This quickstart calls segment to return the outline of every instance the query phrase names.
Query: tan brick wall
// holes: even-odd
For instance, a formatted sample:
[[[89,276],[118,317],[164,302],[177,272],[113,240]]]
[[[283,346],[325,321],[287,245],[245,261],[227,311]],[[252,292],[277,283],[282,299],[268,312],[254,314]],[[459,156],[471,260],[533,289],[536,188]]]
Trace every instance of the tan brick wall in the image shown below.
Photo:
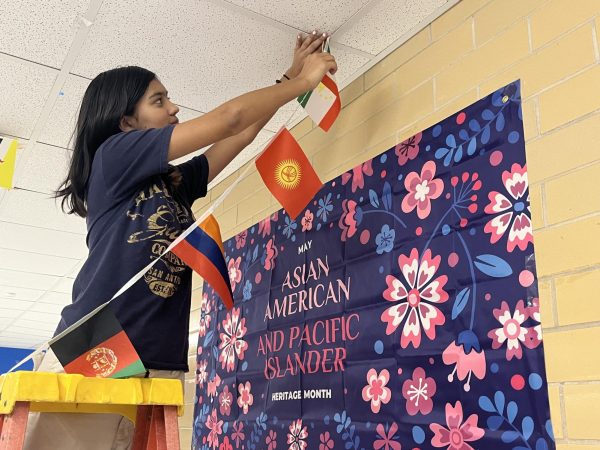
[[[600,237],[600,52],[598,41],[600,30],[600,0],[463,0],[342,91],[343,111],[328,134],[315,127],[307,118],[294,128],[293,132],[324,181],[334,178],[347,169],[386,150],[394,144],[431,125],[516,78],[522,79],[523,109],[537,265],[538,270],[551,412],[559,450],[600,450]],[[226,239],[280,208],[260,181],[255,171],[250,174],[215,213]],[[194,205],[195,212],[203,211],[241,173],[241,169],[213,189],[207,198]],[[201,281],[195,277],[191,331],[196,333]],[[181,425],[184,449],[190,444],[192,408],[191,404]],[[188,374],[190,391],[194,388],[193,371]],[[193,364],[195,348],[191,348],[190,360]],[[185,400],[193,402],[193,391]]]

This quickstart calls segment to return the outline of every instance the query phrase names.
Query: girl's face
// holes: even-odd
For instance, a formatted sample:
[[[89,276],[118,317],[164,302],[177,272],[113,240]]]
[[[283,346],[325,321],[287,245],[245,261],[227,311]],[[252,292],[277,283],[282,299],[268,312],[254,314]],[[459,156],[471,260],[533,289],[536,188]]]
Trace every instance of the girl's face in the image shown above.
[[[145,93],[136,106],[135,111],[133,116],[124,116],[121,120],[121,129],[125,131],[140,130],[154,128],[161,128],[171,124],[177,124],[179,121],[176,115],[179,111],[179,107],[170,101],[167,90],[158,80],[154,79],[149,85]]]

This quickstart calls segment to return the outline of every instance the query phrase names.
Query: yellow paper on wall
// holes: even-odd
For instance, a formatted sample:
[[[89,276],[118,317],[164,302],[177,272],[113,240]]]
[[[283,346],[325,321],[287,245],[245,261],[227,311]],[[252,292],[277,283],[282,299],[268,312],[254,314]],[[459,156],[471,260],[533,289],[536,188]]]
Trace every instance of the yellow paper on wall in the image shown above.
[[[15,169],[16,161],[17,146],[18,142],[14,139],[12,140],[5,138],[0,138],[0,188],[8,189],[12,189],[13,178]]]

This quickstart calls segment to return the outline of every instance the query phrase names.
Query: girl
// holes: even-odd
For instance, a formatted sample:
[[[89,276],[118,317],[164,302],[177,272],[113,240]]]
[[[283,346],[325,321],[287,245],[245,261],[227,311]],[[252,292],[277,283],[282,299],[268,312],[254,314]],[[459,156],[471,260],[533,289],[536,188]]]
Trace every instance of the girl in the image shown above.
[[[306,37],[298,36],[292,65],[277,85],[250,92],[227,102],[198,118],[180,124],[177,117],[179,108],[170,101],[167,90],[151,71],[137,67],[124,67],[101,73],[91,82],[84,95],[77,123],[74,150],[67,178],[56,195],[62,198],[63,210],[86,218],[89,255],[74,283],[72,304],[64,308],[56,333],[60,332],[111,297],[129,279],[152,260],[157,258],[172,241],[195,221],[191,209],[193,202],[207,193],[207,185],[247,146],[281,106],[316,87],[326,72],[336,73],[337,67],[334,57],[319,50],[327,35],[314,32]],[[148,371],[145,376],[183,379],[187,370],[188,328],[191,298],[191,270],[170,252],[128,290],[110,304]],[[124,449],[130,446],[133,428],[132,423],[118,415],[96,414],[32,414],[28,426],[25,449]],[[51,372],[62,372],[61,366],[49,350],[37,370]],[[207,146],[211,146],[205,153],[174,167],[169,162]]]

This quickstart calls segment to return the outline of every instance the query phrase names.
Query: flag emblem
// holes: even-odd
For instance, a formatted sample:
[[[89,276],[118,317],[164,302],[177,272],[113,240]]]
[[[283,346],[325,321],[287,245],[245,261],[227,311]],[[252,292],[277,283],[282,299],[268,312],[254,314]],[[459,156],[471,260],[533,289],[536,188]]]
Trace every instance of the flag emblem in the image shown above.
[[[296,160],[292,159],[286,159],[277,164],[275,171],[275,179],[279,185],[286,189],[295,189],[300,183],[302,175],[300,164]]]
[[[110,348],[100,347],[90,351],[86,357],[86,361],[90,363],[92,370],[100,377],[109,377],[115,370],[118,363],[118,359],[115,353]]]

